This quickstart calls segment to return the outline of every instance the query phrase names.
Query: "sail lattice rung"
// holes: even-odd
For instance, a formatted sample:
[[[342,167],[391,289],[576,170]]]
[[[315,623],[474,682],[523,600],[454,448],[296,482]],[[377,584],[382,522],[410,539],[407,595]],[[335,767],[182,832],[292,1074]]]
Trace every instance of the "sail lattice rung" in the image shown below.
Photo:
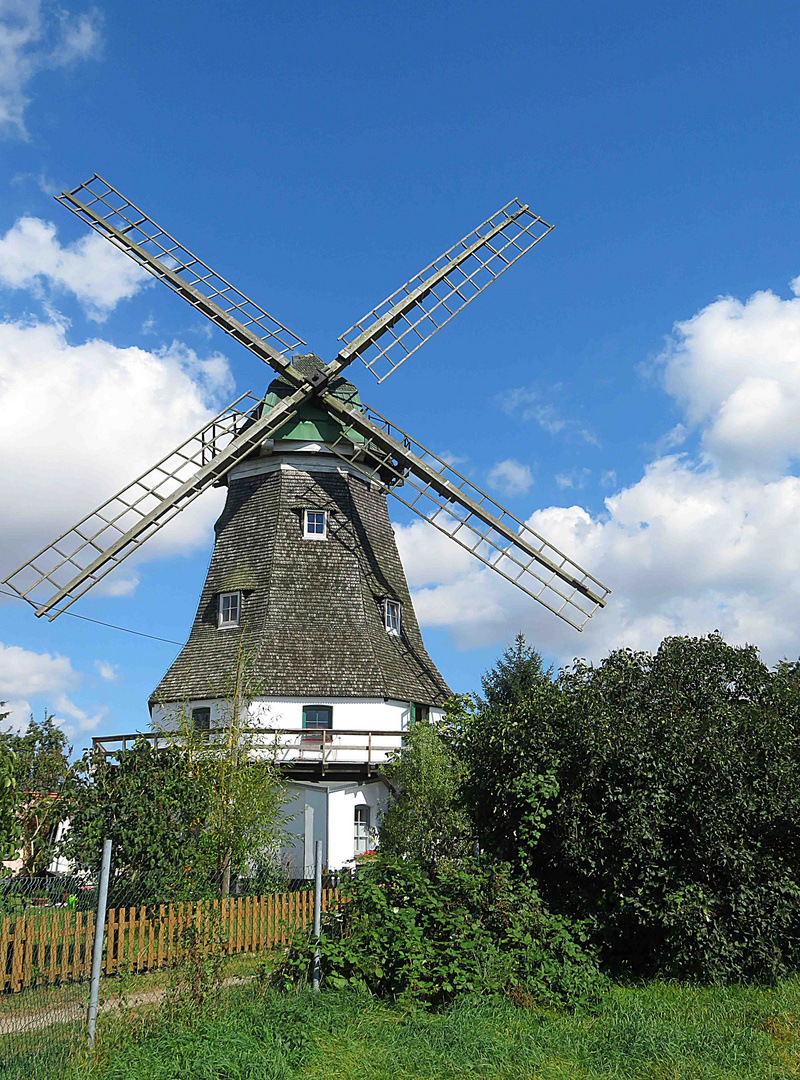
[[[158,518],[129,539],[122,551],[108,555],[104,566],[95,570],[90,569],[98,557],[110,549],[192,479],[205,464],[221,452],[253,422],[254,410],[261,406],[261,400],[250,394],[244,394],[167,456],[52,542],[5,579],[18,594],[37,608],[78,576],[83,575],[81,587],[69,593],[69,604],[113,569],[133,550],[164,525],[209,485],[200,484],[166,509]]]
[[[461,240],[345,332],[339,340],[346,343],[339,356],[348,360],[356,354],[381,382],[510,266],[544,237],[553,228],[517,200],[513,200]]]
[[[207,300],[211,300],[226,314],[281,353],[290,353],[306,343],[187,249],[118,191],[99,176],[94,175],[90,180],[56,198],[69,209],[150,273],[176,291],[181,290],[165,269]],[[191,294],[182,293],[191,304]],[[113,234],[105,225],[109,226],[117,232]],[[145,259],[136,248],[145,254]]]

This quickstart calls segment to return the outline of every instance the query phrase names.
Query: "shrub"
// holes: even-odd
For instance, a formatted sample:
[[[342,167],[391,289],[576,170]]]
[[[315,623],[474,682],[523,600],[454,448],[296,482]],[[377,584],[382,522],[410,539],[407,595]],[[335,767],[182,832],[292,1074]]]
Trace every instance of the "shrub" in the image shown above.
[[[408,857],[422,865],[433,866],[442,858],[451,859],[468,854],[472,847],[472,823],[460,800],[460,768],[446,742],[430,722],[418,722],[409,730],[403,749],[386,770],[386,775],[395,788],[395,796],[381,822],[380,843],[383,853],[399,857]]]
[[[580,662],[553,679],[532,679],[523,693],[499,704],[488,701],[450,720],[466,777],[463,791],[485,849],[500,858],[519,858],[519,871],[535,882],[552,909],[589,922],[606,965],[614,972],[712,980],[776,978],[800,963],[800,694],[795,666],[784,663],[770,671],[752,646],[733,647],[715,633],[705,638],[667,638],[655,654],[619,649],[595,666]],[[542,825],[538,842],[530,843],[525,830],[538,814]],[[541,783],[551,773],[557,786]]]
[[[344,889],[342,899],[326,925],[321,944],[321,972],[325,986],[366,988],[380,998],[411,1001],[438,1008],[462,994],[506,994],[515,1001],[570,1006],[586,1005],[598,996],[602,984],[594,959],[586,949],[581,929],[548,911],[533,888],[514,879],[508,866],[467,859],[429,870],[416,863],[379,854],[368,860]],[[311,937],[298,937],[277,977],[296,986],[306,980],[312,947]]]

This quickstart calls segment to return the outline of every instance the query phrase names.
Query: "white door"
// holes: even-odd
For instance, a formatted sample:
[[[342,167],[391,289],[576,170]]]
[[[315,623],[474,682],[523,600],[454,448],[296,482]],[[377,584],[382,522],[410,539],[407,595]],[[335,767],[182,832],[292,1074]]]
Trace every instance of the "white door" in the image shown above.
[[[327,844],[327,811],[328,793],[326,788],[314,788],[310,787],[304,789],[304,877],[308,879],[314,877],[315,867],[315,841],[321,841],[323,866],[327,866],[328,861]]]

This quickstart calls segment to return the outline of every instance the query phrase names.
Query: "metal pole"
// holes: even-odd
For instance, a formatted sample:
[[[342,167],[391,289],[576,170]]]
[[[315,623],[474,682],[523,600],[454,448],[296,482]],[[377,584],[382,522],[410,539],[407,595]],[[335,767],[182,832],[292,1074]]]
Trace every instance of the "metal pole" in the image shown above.
[[[312,989],[318,992],[320,985],[320,955],[321,921],[322,879],[322,841],[318,840],[315,843],[315,874],[314,897],[314,920],[313,929],[315,940],[315,944],[312,973]]]
[[[111,839],[105,839],[103,845],[99,887],[94,934],[90,991],[90,997],[87,1016],[87,1026],[89,1046],[92,1050],[94,1043],[103,949],[112,844]]]

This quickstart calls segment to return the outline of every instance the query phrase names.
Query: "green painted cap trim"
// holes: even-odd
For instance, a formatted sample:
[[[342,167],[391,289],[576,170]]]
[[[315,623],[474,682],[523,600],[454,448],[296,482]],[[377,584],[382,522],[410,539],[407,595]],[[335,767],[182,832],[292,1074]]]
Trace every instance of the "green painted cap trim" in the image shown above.
[[[307,442],[335,442],[342,434],[344,426],[339,420],[331,415],[317,399],[311,399],[304,403],[295,416],[273,434],[275,440],[295,440]],[[327,390],[339,400],[355,408],[362,409],[362,404],[356,387],[340,376],[331,381]],[[271,383],[265,396],[262,414],[275,406],[281,400],[293,392],[294,387],[280,376]],[[314,355],[292,357],[292,364],[305,374],[323,367],[323,362]],[[351,443],[363,443],[365,438],[352,430],[347,437]]]

